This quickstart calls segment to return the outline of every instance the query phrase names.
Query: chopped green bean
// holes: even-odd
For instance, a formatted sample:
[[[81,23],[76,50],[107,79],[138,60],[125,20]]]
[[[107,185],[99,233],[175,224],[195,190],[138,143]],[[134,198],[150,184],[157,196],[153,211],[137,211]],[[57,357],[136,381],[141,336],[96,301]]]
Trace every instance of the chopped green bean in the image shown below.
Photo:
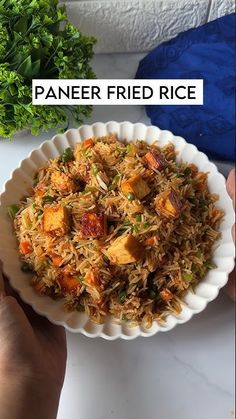
[[[137,214],[136,216],[136,220],[137,222],[141,222],[142,220],[142,215],[141,214]]]
[[[91,166],[92,172],[95,177],[97,175],[99,170],[98,169],[96,164],[94,163],[92,163]]]
[[[135,233],[138,233],[139,232],[139,228],[135,223],[132,228]]]
[[[113,179],[110,187],[110,190],[114,190],[117,186],[117,184],[118,184],[121,177],[121,174],[117,174]]]

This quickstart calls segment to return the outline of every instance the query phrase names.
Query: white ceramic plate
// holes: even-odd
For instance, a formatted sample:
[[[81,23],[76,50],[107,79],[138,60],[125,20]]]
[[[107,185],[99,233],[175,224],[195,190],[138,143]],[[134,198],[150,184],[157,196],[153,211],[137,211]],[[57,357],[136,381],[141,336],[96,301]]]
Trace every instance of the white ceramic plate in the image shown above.
[[[153,126],[146,126],[140,123],[134,124],[127,122],[119,123],[111,121],[107,123],[96,123],[90,126],[84,125],[77,129],[70,129],[66,133],[54,136],[52,140],[44,142],[39,149],[34,150],[27,158],[22,161],[17,169],[13,171],[10,179],[5,185],[5,189],[0,198],[0,257],[3,262],[4,273],[10,278],[11,285],[19,292],[22,299],[33,307],[36,312],[45,316],[52,322],[63,326],[71,332],[81,333],[90,337],[102,337],[109,340],[120,338],[127,339],[133,339],[139,336],[151,336],[160,331],[168,331],[178,324],[189,321],[194,313],[201,312],[209,302],[216,298],[220,288],[224,286],[234,265],[234,247],[231,236],[231,230],[234,220],[234,214],[231,202],[226,192],[225,179],[218,171],[215,165],[209,161],[205,154],[199,152],[195,146],[186,143],[183,138],[175,136],[170,131],[163,131]],[[187,292],[182,305],[182,312],[177,316],[171,314],[167,316],[166,322],[164,326],[155,321],[150,329],[146,329],[141,326],[130,327],[124,321],[120,324],[115,323],[111,317],[107,317],[104,324],[98,325],[89,320],[85,314],[77,312],[68,313],[63,310],[63,300],[54,301],[48,297],[41,297],[34,292],[26,275],[20,269],[21,264],[19,258],[15,236],[13,232],[12,223],[7,213],[6,206],[13,203],[17,203],[27,192],[32,185],[33,173],[50,159],[58,156],[67,146],[74,146],[75,143],[92,136],[102,136],[110,133],[116,133],[121,140],[126,139],[130,141],[141,139],[146,141],[150,144],[157,139],[161,146],[169,142],[174,144],[179,153],[178,158],[196,164],[201,171],[209,172],[208,183],[210,191],[219,194],[220,199],[217,205],[226,213],[220,228],[223,237],[216,244],[213,260],[218,267],[210,271],[196,288],[196,293]]]

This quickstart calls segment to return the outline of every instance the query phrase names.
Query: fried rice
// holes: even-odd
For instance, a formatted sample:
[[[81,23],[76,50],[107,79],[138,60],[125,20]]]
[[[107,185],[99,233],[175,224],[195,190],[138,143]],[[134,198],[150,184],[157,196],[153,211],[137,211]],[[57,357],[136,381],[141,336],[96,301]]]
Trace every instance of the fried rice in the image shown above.
[[[218,198],[216,194],[209,193],[207,182],[207,173],[200,172],[195,165],[176,160],[175,146],[170,143],[162,147],[156,142],[151,145],[139,140],[132,143],[118,141],[114,134],[105,137],[88,139],[77,144],[73,150],[69,148],[59,157],[50,161],[35,174],[32,194],[23,200],[15,212],[14,225],[24,270],[33,272],[32,285],[37,293],[55,298],[63,298],[65,309],[83,311],[95,322],[102,323],[108,314],[121,321],[129,321],[133,324],[141,323],[149,328],[154,320],[163,321],[168,312],[178,314],[181,310],[181,300],[187,291],[196,285],[214,265],[211,261],[214,243],[220,236],[218,229],[224,213],[214,205]]]

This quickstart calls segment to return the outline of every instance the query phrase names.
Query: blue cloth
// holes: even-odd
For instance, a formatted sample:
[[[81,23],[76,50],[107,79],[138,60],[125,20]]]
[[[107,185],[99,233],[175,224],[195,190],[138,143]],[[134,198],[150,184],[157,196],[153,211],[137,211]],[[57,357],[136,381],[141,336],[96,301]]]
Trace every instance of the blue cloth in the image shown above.
[[[235,76],[234,72],[235,54],[235,14],[231,14],[199,27],[182,33],[170,41],[164,43],[153,50],[140,62],[136,77],[140,79],[204,79],[204,106],[196,105],[192,106],[184,105],[177,106],[171,105],[164,106],[152,105],[146,106],[146,111],[153,125],[157,125],[162,129],[169,129],[176,135],[183,136],[187,141],[192,143],[212,157],[232,161],[235,155],[235,102],[234,98]]]

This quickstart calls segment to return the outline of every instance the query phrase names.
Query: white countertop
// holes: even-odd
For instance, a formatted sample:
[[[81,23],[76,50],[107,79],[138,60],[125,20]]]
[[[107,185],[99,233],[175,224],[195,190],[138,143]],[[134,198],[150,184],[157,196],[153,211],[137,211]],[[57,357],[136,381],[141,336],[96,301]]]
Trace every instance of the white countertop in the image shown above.
[[[234,401],[233,396],[234,384],[234,305],[222,291],[218,298],[208,306],[204,312],[194,317],[189,323],[182,325],[167,333],[160,333],[150,338],[139,338],[133,341],[121,341],[110,342],[100,339],[91,339],[78,335],[68,334],[68,357],[67,372],[57,419],[233,419]],[[42,140],[52,137],[52,132],[37,137],[21,136],[12,141],[0,139],[0,191],[10,173],[33,148],[38,147]],[[94,60],[94,67],[98,77],[105,78],[133,78],[141,54],[97,55]],[[124,120],[148,122],[142,107],[118,106],[111,107],[97,106],[94,110],[92,118],[88,122],[114,120],[120,121]]]

